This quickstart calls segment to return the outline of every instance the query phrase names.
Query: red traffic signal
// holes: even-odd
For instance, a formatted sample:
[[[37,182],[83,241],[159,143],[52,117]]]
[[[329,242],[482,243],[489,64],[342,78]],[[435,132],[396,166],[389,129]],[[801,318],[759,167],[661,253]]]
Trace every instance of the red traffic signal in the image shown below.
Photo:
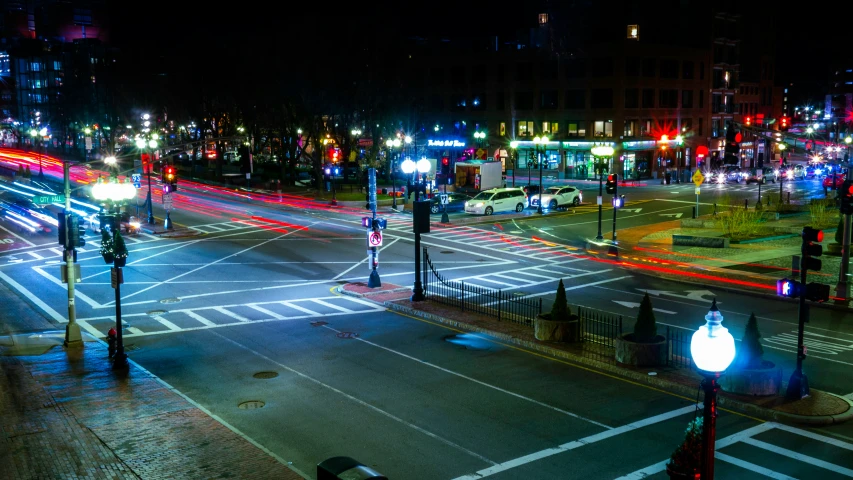
[[[449,157],[442,157],[442,165],[447,166],[449,165]]]
[[[789,121],[787,117],[786,116],[782,116],[780,120],[780,128],[786,131],[789,125]]]
[[[737,143],[741,143],[743,138],[741,133],[739,132],[735,134],[735,136],[734,141]]]
[[[750,116],[746,116],[748,117],[745,117],[745,125],[747,126],[751,126],[751,122],[752,120]]]
[[[166,166],[165,168],[165,172],[166,180],[171,183],[173,182],[175,175],[175,168],[172,166]]]
[[[806,226],[802,232],[802,237],[805,242],[818,242],[818,243],[823,241],[823,231]]]

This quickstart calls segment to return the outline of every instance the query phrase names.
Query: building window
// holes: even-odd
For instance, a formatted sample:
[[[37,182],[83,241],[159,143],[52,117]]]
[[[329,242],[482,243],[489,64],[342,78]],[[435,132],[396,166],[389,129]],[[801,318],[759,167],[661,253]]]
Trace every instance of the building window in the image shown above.
[[[516,64],[516,81],[528,81],[532,78],[532,74],[533,64],[529,62],[524,62]]]
[[[550,122],[544,121],[546,122],[542,122],[542,124],[540,132],[545,133],[550,133]]]
[[[451,111],[465,111],[467,105],[467,101],[465,95],[459,94],[455,94],[451,96]]]
[[[639,58],[633,57],[627,57],[625,65],[625,75],[634,77],[639,76],[640,70],[640,65],[641,63]]]
[[[548,60],[540,63],[540,79],[545,80],[556,80],[558,77],[558,64],[554,61]]]
[[[585,109],[585,90],[581,89],[576,89],[572,90],[566,90],[566,99],[565,104],[567,109]]]
[[[678,60],[667,59],[665,60],[661,60],[660,65],[660,77],[663,78],[673,79],[678,78]]]
[[[61,70],[62,70],[62,62],[60,61],[53,61],[53,69],[58,71]]]
[[[566,65],[566,78],[582,78],[586,76],[586,67],[584,59],[575,59],[573,60],[569,60]]]
[[[594,121],[594,136],[597,138],[612,138],[613,134],[612,129],[613,124],[611,119],[606,121]]]
[[[694,71],[695,69],[694,62],[690,61],[684,61],[682,65],[682,71],[683,79],[694,79]]]
[[[655,96],[654,89],[643,89],[642,98],[642,108],[654,108],[654,102]]]
[[[609,89],[593,89],[591,95],[591,108],[595,109],[602,108],[613,108],[613,90],[608,88]]]
[[[693,108],[693,90],[682,90],[682,103],[681,108]]]
[[[712,118],[712,123],[711,127],[712,129],[711,136],[714,137],[720,137],[721,135],[721,119],[719,118]]]
[[[655,58],[644,58],[642,64],[642,71],[644,77],[656,77],[656,62],[657,62]]]
[[[559,123],[557,122],[551,122],[550,127],[551,127],[550,131],[552,135],[558,135],[559,133]]]
[[[634,24],[636,25],[628,25],[627,28],[627,39],[635,40],[639,40],[639,25]]]
[[[624,126],[623,135],[626,137],[634,137],[637,132],[637,128],[638,120],[624,120]]]
[[[652,132],[653,119],[646,119],[640,122],[640,136],[651,136]]]
[[[518,121],[518,137],[525,137],[529,136],[532,137],[534,133],[534,122],[530,121]]]
[[[30,71],[35,72],[41,71],[41,63],[37,62],[31,62],[30,65]]]
[[[540,92],[540,109],[551,110],[559,108],[558,95],[557,90],[546,90]]]
[[[592,73],[592,77],[608,77],[613,75],[613,58],[608,57],[606,58],[598,58],[593,60]]]
[[[479,111],[486,110],[487,104],[486,97],[486,93],[480,93],[474,95],[471,100],[471,110],[475,111]]]
[[[568,125],[568,137],[586,137],[585,126],[585,121],[570,121]]]
[[[631,89],[625,89],[625,108],[639,108],[639,90],[635,88]]]
[[[506,123],[504,122],[500,122],[499,127],[499,136],[503,137],[504,136],[506,135]]]
[[[697,135],[701,137],[703,135],[704,119],[703,117],[700,117],[699,120]]]
[[[711,101],[711,113],[720,113],[724,110],[723,101],[723,96],[719,94],[713,94]]]
[[[700,108],[704,108],[704,90],[699,90],[699,96],[698,107]]]
[[[532,110],[534,105],[534,97],[533,92],[515,92],[515,108],[521,110]]]
[[[503,91],[498,91],[495,95],[495,109],[498,111],[504,111],[505,107],[505,95]]]

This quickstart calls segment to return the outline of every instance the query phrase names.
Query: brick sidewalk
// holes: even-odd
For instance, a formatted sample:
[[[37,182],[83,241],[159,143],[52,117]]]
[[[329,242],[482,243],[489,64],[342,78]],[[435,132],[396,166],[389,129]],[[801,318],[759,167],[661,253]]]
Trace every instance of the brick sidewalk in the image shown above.
[[[0,347],[0,479],[79,478],[142,479],[179,478],[302,479],[299,475],[260,448],[211,417],[144,370],[132,364],[128,373],[123,375],[112,372],[105,345],[88,337],[82,349],[66,350],[56,338],[45,347],[46,353],[28,356],[13,356],[14,351]]]

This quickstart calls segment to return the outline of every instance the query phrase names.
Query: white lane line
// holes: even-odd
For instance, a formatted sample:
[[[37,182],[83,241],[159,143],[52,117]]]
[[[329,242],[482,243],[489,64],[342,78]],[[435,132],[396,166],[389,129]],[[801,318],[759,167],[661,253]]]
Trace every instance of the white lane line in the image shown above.
[[[478,277],[474,277],[475,280],[485,281],[491,283],[511,287],[516,285],[514,284],[508,283],[490,279],[489,279],[482,276]]]
[[[33,252],[24,252],[26,253],[34,258],[38,260],[39,260],[46,258],[37,253]]]
[[[516,274],[539,278],[553,279],[555,278],[551,275],[543,275],[532,273],[526,270],[522,270],[524,271],[517,271]]]
[[[482,381],[460,373],[414,357],[404,353],[364,339],[356,336],[356,340],[402,357],[460,378],[462,378],[477,384],[506,394],[565,415],[581,420],[585,421],[609,430],[614,428],[607,425],[565,410],[505,389]],[[327,325],[323,325],[324,328],[331,330],[337,333],[341,332]]]
[[[458,477],[453,480],[473,480],[483,478],[551,456],[594,443],[622,434],[683,415],[694,412],[697,407],[693,404],[679,409],[608,430],[551,448],[530,454],[496,465],[466,476]],[[663,462],[664,468],[666,462]]]
[[[50,248],[49,250],[54,253],[61,256],[65,253],[60,249],[56,248]]]
[[[641,480],[661,472],[665,471],[666,465],[670,460],[666,460],[655,464],[636,471],[618,478],[615,480]]]
[[[18,283],[10,277],[0,271],[0,278],[10,286],[26,297],[30,301],[43,310],[50,318],[59,323],[67,323],[67,319],[61,315],[55,310],[49,306],[37,296]]]
[[[371,307],[371,310],[384,311],[385,307],[359,298],[351,297],[339,297],[345,299],[348,301],[361,304],[367,306]]]
[[[78,325],[97,338],[102,337],[106,337],[106,334],[97,330],[94,326],[90,325],[87,321],[81,320],[77,320]]]
[[[523,286],[536,285],[537,283],[531,279],[525,278],[520,278],[516,276],[501,274],[503,273],[495,273],[487,275],[490,276],[512,280],[516,281],[515,285],[517,286],[519,281],[526,282],[522,284]],[[519,271],[515,271],[511,273],[520,274],[521,272]],[[548,281],[554,280],[549,278]]]
[[[356,311],[343,307],[335,305],[331,303],[318,299],[311,299],[310,301],[317,303],[342,312],[349,313],[356,313]]]
[[[63,289],[67,291],[67,287],[65,287],[61,280],[46,272],[40,267],[32,267],[32,269],[58,286]],[[93,308],[99,308],[103,306],[78,290],[77,288],[74,293],[75,293],[75,298],[79,298],[88,304]]]
[[[347,399],[383,416],[415,430],[429,437],[491,465],[495,465],[495,462],[477,453],[425,429],[407,421],[375,406],[365,401],[355,397],[310,376],[285,365],[265,355],[220,334],[211,329],[211,334],[215,335],[228,342],[249,352],[306,380],[340,395]]]
[[[285,301],[281,302],[278,302],[281,304],[291,308],[295,309],[312,316],[321,316],[321,314],[295,304],[296,303]]]
[[[249,319],[246,318],[230,311],[222,307],[213,307],[213,311],[214,310],[232,318],[233,318],[242,322],[249,322]]]
[[[220,227],[212,225],[206,225],[203,227],[210,229],[211,229],[215,232],[220,231],[230,230],[223,227]]]
[[[281,320],[285,318],[285,317],[269,310],[254,304],[250,304],[246,306],[257,311],[269,316],[274,319]]]
[[[736,458],[724,453],[717,451],[715,454],[715,458],[732,464],[749,471],[777,480],[798,480],[794,477],[791,477],[776,471]]]
[[[170,330],[174,331],[178,331],[182,329],[173,323],[167,320],[163,317],[159,315],[155,315],[151,317],[165,326]]]
[[[129,326],[125,329],[135,335],[141,335],[145,333],[141,330],[138,328]]]
[[[631,274],[626,276],[618,277],[599,281],[586,284],[577,285],[565,288],[566,291],[608,283],[625,279],[632,278]],[[583,274],[567,277],[565,278],[573,279],[582,276],[598,273],[605,273],[611,270],[603,270],[598,272],[591,272]],[[527,295],[523,298],[526,298],[553,294],[555,292],[548,291],[544,292],[535,294]],[[547,283],[545,282],[538,282],[541,283]]]
[[[160,240],[160,238],[156,236],[142,232],[141,231],[138,235],[148,238],[152,241],[159,240]]]
[[[849,477],[853,477],[853,470],[812,457],[799,453],[793,450],[788,449],[753,438],[745,438],[742,442],[762,449],[772,451],[778,454],[792,458],[808,464],[816,466]]]
[[[348,273],[360,265],[364,264],[365,262],[369,261],[370,257],[368,256],[353,265],[333,278],[332,281],[337,280],[341,277]],[[389,247],[400,240],[400,238],[395,238],[385,246],[383,248]]]
[[[190,310],[180,310],[175,313],[183,313],[197,321],[209,327],[213,327],[217,325],[213,322]]]

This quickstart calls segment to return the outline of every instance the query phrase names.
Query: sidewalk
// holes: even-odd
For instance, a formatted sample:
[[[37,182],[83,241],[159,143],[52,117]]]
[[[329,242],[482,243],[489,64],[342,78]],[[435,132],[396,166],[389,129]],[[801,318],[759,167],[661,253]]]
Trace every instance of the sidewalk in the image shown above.
[[[464,312],[459,309],[430,301],[414,302],[409,301],[410,290],[386,283],[381,289],[372,292],[362,284],[345,284],[339,288],[340,293],[360,297],[383,304],[390,310],[440,323],[459,330],[481,333],[524,348],[568,361],[574,364],[591,368],[606,375],[615,375],[629,381],[661,389],[686,398],[695,398],[701,376],[691,369],[670,367],[638,368],[617,363],[612,349],[588,343],[565,343],[543,342],[535,339],[533,327],[496,319],[483,315]],[[818,390],[812,388],[810,397],[795,401],[789,401],[783,397],[752,397],[729,394],[721,390],[718,400],[720,406],[765,420],[814,425],[825,425],[853,420],[853,400]]]

